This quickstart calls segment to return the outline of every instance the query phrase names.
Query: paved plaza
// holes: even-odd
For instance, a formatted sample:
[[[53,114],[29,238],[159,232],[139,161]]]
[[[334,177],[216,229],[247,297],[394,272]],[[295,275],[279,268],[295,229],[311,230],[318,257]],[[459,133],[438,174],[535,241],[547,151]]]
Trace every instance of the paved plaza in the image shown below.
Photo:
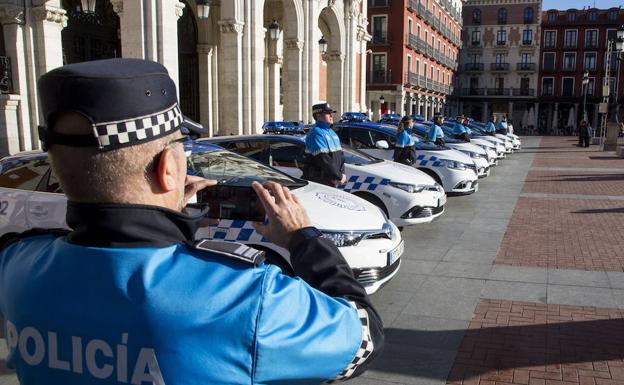
[[[350,384],[555,385],[624,385],[624,202],[624,160],[598,151],[596,146],[585,149],[574,147],[577,139],[566,137],[523,137],[523,151],[512,155],[493,170],[492,176],[482,180],[479,192],[470,196],[449,198],[446,213],[433,223],[404,229],[406,250],[399,275],[372,298],[384,320],[386,328],[386,349],[370,371]],[[0,385],[16,384],[15,376],[0,368]]]

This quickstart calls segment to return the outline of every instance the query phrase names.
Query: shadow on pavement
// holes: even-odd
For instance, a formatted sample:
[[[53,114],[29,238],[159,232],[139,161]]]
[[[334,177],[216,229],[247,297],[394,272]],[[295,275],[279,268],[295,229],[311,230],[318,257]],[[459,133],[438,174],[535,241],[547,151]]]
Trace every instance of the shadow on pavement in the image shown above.
[[[567,322],[519,326],[485,327],[478,329],[437,331],[411,330],[390,328],[386,329],[386,346],[383,354],[372,367],[376,371],[407,376],[422,377],[457,382],[488,373],[513,369],[528,368],[539,371],[546,371],[546,365],[561,365],[568,364],[574,367],[592,367],[592,362],[601,361],[619,361],[619,366],[624,365],[624,319],[607,319],[603,320]],[[440,362],[439,357],[445,356],[444,351],[457,354],[452,366],[452,355],[449,362]]]
[[[597,214],[620,213],[624,213],[624,208],[609,208],[605,209],[587,209],[571,212],[574,214]]]
[[[624,174],[597,174],[575,175],[567,174],[565,175],[557,175],[558,178],[546,179],[549,181],[575,182],[586,182],[609,181],[620,181],[624,180]]]

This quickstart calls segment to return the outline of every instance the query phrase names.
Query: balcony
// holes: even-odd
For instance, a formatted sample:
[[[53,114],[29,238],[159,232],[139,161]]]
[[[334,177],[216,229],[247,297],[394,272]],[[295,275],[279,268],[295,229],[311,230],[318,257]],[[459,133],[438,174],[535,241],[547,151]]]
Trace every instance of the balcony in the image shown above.
[[[409,9],[415,12],[419,11],[418,10],[419,2],[419,0],[410,0],[408,5]]]
[[[471,41],[471,47],[481,47],[481,41]]]
[[[509,63],[491,63],[491,71],[509,71],[510,65]]]
[[[517,71],[535,71],[536,69],[536,63],[517,63]]]
[[[415,73],[408,71],[407,76],[407,82],[409,85],[416,86],[418,85],[419,75]]]
[[[380,34],[382,35],[373,35],[372,39],[370,43],[372,45],[387,45],[390,43],[389,42],[386,35],[384,34]]]
[[[0,84],[0,94],[9,94],[13,93],[12,76],[12,71],[10,58],[6,56],[0,56],[0,77],[1,75]]]
[[[428,82],[426,78],[424,77],[419,77],[418,80],[418,85],[419,87],[424,89],[428,88]]]
[[[465,63],[464,68],[465,71],[468,72],[480,72],[484,70],[484,64],[482,63]]]
[[[533,45],[533,40],[523,40],[522,43],[523,46],[529,46]]]
[[[535,89],[531,88],[512,88],[513,96],[522,96],[531,97],[535,96]]]
[[[461,95],[464,96],[484,96],[485,94],[485,89],[483,88],[462,88],[461,91]]]
[[[376,70],[378,71],[373,71],[371,79],[371,83],[376,84],[388,84],[390,80],[388,76],[387,71],[383,70]]]
[[[510,94],[510,88],[488,88],[487,91],[487,96],[509,96]]]
[[[496,45],[499,46],[506,46],[507,44],[507,40],[497,40]]]

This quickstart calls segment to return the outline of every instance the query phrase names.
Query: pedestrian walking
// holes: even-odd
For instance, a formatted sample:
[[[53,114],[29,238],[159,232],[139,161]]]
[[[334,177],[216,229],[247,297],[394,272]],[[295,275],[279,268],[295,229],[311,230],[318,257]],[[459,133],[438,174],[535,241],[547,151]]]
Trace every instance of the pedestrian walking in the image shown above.
[[[332,128],[333,120],[333,114],[337,112],[332,109],[328,103],[320,103],[312,107],[315,124],[308,132],[305,139],[305,152],[307,160],[306,164],[303,169],[303,178],[312,181],[330,186],[335,187],[345,182],[346,178],[344,168],[344,157],[339,137]]]
[[[589,147],[590,143],[590,128],[587,122],[588,121],[583,120],[580,122],[579,133],[579,138],[578,147]]]
[[[396,162],[411,165],[416,162],[416,155],[414,146],[415,144],[415,139],[411,135],[411,130],[413,126],[413,120],[408,116],[404,116],[400,122],[397,131],[397,135],[393,159]]]
[[[267,213],[267,224],[255,223],[256,230],[277,245],[290,250],[290,262],[297,279],[284,275],[278,267],[262,263],[264,253],[239,243],[194,239],[195,231],[208,214],[186,215],[185,203],[200,190],[217,182],[186,175],[186,157],[180,131],[185,122],[178,105],[176,86],[161,64],[135,59],[116,59],[72,64],[46,73],[38,83],[45,126],[40,129],[40,138],[49,152],[51,165],[68,200],[66,219],[71,230],[37,230],[0,239],[0,312],[7,335],[8,365],[15,368],[21,385],[136,384],[317,384],[330,380],[341,380],[360,375],[377,355],[383,344],[383,326],[364,290],[334,244],[312,227],[305,210],[287,188],[272,182],[252,185]]]
[[[428,133],[428,137],[430,141],[435,143],[435,144],[440,146],[445,144],[444,139],[444,133],[441,127],[444,121],[444,117],[440,114],[436,114],[433,119],[433,123]]]

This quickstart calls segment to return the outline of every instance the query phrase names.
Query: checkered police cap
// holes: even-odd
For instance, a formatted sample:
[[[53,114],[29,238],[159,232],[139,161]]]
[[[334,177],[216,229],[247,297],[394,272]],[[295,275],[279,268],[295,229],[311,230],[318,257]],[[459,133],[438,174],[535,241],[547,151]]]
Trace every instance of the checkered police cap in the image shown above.
[[[82,147],[92,146],[104,151],[148,142],[173,133],[178,130],[185,121],[178,105],[176,88],[165,67],[159,63],[136,59],[112,59],[67,65],[51,71],[41,77],[38,85],[45,125],[39,128],[39,135],[45,149],[54,144]],[[78,112],[91,121],[94,133],[87,135],[75,135],[61,134],[54,131],[55,119],[62,112]]]

